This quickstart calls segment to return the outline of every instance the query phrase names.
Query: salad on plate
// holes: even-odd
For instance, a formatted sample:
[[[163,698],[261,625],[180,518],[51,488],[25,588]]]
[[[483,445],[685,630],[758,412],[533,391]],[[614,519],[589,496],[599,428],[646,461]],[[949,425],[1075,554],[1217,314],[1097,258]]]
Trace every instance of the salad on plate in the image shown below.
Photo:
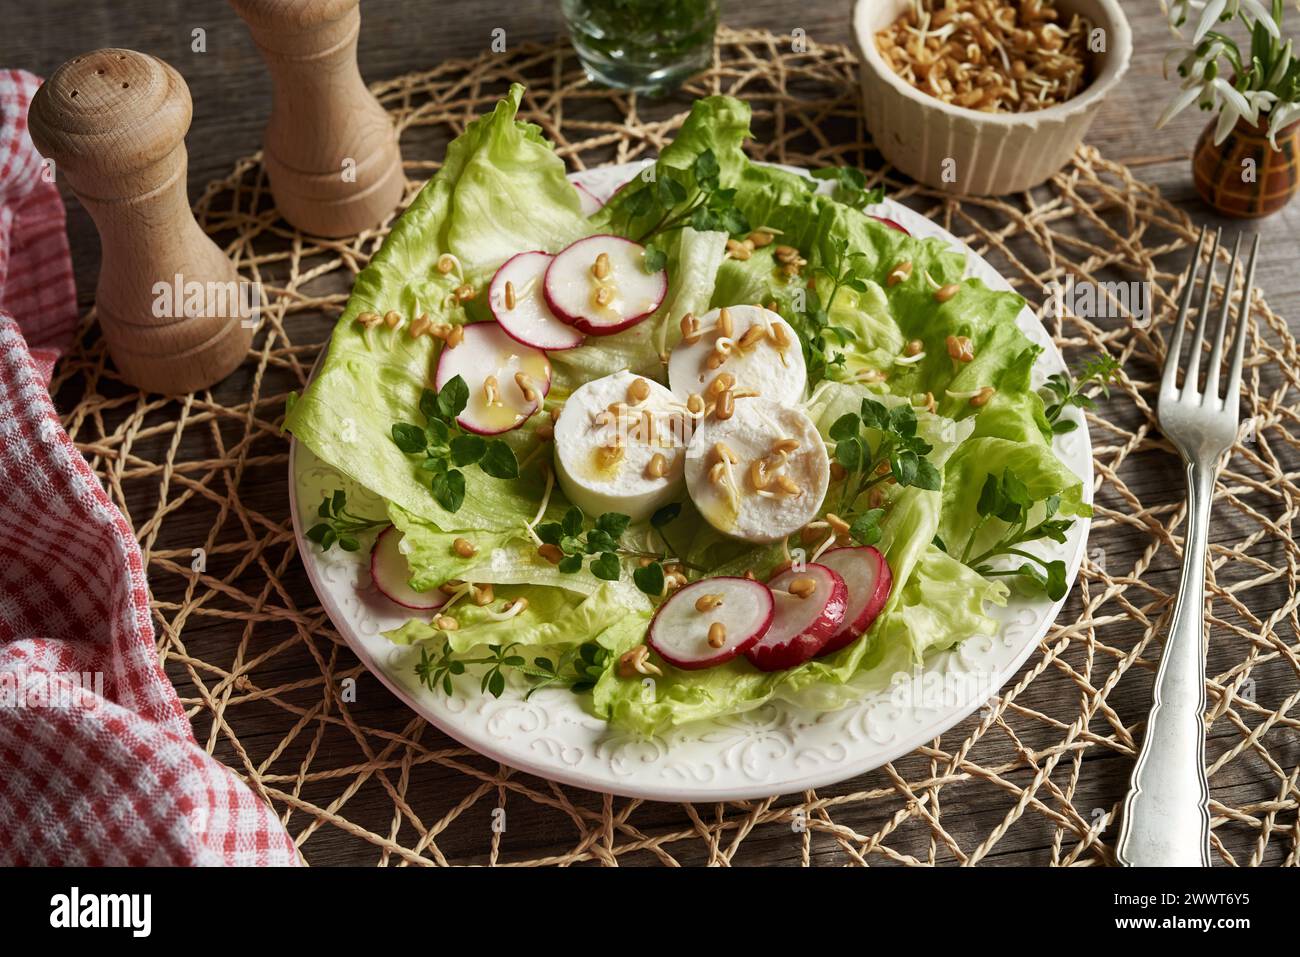
[[[408,617],[384,637],[419,649],[418,680],[439,694],[499,694],[563,687],[590,713],[625,730],[650,733],[779,701],[831,711],[931,654],[998,629],[987,610],[1017,588],[1059,599],[1067,589],[1065,565],[1036,555],[1035,542],[1062,541],[1074,519],[1089,515],[1081,481],[1053,453],[1052,436],[1076,425],[1061,411],[1089,400],[1069,375],[1054,376],[1041,396],[1031,378],[1040,349],[1015,324],[1024,300],[964,275],[964,255],[867,212],[880,199],[857,169],[835,168],[808,173],[752,162],[743,150],[751,116],[745,103],[721,95],[697,101],[672,144],[608,198],[574,186],[540,128],[516,119],[524,88],[518,86],[448,146],[444,165],[412,202],[360,274],[311,384],[291,405],[285,427],[318,457],[384,501],[387,515],[357,515],[340,489],[318,503],[308,537],[320,549],[369,550],[373,585]],[[1082,376],[1105,384],[1104,368]]]

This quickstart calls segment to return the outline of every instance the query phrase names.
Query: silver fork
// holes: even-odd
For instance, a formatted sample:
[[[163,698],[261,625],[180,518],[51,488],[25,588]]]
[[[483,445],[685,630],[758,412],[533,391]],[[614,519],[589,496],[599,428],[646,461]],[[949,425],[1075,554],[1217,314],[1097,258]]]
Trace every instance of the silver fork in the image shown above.
[[[1202,231],[1187,277],[1174,334],[1164,365],[1157,410],[1160,427],[1184,458],[1188,487],[1187,522],[1181,583],[1157,675],[1147,729],[1125,802],[1123,822],[1116,855],[1124,866],[1209,866],[1210,816],[1204,762],[1205,661],[1206,641],[1203,614],[1209,518],[1215,479],[1222,456],[1236,440],[1239,418],[1239,392],[1247,325],[1259,239],[1255,237],[1241,295],[1225,393],[1221,398],[1218,389],[1233,286],[1241,250],[1241,236],[1237,237],[1209,359],[1204,390],[1198,390],[1200,366],[1211,303],[1215,258],[1219,250],[1221,230],[1215,235],[1182,387],[1176,386],[1184,330],[1208,229]]]

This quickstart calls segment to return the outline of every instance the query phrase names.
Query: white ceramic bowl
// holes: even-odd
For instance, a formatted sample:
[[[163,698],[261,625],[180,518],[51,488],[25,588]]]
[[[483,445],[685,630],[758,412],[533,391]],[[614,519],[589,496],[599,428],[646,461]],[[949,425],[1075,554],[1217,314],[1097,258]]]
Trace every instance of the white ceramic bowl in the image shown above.
[[[1103,99],[1127,71],[1132,51],[1131,31],[1117,0],[1058,0],[1054,5],[1064,13],[1077,13],[1105,32],[1105,51],[1093,54],[1093,81],[1081,94],[1062,104],[1029,113],[987,113],[950,105],[913,88],[894,72],[879,54],[874,36],[910,7],[910,0],[856,0],[853,30],[859,53],[865,118],[877,147],[893,166],[925,185],[959,194],[998,195],[1027,189],[1044,182],[1068,163],[1092,122]],[[954,161],[955,182],[945,182],[943,175],[948,158]]]

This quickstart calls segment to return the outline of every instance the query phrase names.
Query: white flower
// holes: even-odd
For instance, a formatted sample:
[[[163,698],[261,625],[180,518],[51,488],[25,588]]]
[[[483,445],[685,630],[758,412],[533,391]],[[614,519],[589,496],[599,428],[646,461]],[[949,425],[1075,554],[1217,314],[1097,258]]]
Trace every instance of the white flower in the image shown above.
[[[1270,116],[1269,133],[1269,140],[1274,149],[1278,148],[1276,140],[1276,135],[1293,122],[1300,119],[1300,102],[1286,104],[1273,111]]]
[[[1156,123],[1156,129],[1162,128],[1179,113],[1198,100],[1202,92],[1202,86],[1189,86],[1178,94],[1167,106]]]
[[[1227,6],[1228,0],[1209,0],[1204,9],[1193,36],[1193,43],[1199,43],[1204,37],[1218,22]]]
[[[1247,100],[1244,95],[1223,79],[1217,77],[1210,82],[1210,86],[1224,98],[1225,107],[1230,106],[1240,116],[1247,117],[1252,125],[1258,121],[1258,113]]]

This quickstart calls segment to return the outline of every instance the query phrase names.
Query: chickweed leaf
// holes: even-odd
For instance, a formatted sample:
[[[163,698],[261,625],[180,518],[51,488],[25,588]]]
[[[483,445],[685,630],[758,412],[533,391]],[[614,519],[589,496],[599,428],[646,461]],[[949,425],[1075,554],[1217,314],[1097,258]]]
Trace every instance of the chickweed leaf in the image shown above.
[[[642,567],[636,568],[633,573],[633,581],[639,590],[652,597],[658,597],[664,592],[665,578],[663,567],[659,562],[653,562]]]

